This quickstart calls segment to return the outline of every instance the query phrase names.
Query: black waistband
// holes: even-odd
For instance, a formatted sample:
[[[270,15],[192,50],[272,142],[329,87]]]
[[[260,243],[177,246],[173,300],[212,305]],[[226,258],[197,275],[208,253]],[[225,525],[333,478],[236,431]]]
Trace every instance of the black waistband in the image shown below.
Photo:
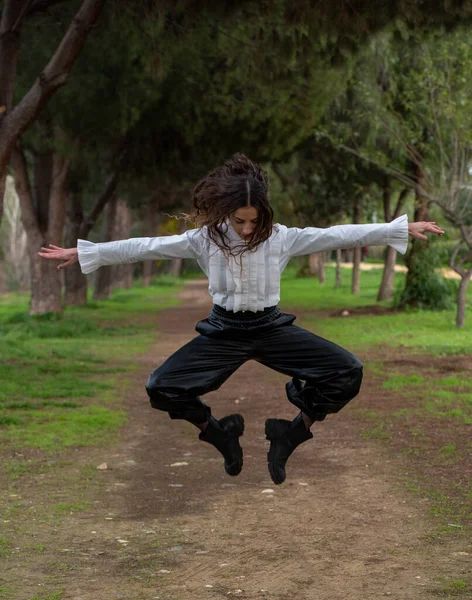
[[[261,311],[254,312],[248,311],[240,311],[236,312],[228,311],[222,307],[215,304],[211,312],[211,317],[212,317],[224,322],[252,323],[257,323],[261,321],[271,321],[279,316],[281,313],[280,309],[276,306],[268,307]]]

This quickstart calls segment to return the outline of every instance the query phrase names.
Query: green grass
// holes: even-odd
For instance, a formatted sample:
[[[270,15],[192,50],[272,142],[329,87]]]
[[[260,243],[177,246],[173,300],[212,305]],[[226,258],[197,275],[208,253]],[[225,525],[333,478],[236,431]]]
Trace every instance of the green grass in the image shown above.
[[[340,317],[342,310],[348,310],[360,307],[377,306],[376,299],[381,277],[381,270],[363,271],[361,275],[361,290],[359,296],[353,296],[350,291],[350,270],[343,270],[342,287],[334,288],[334,268],[326,267],[326,284],[320,284],[315,278],[296,278],[293,268],[287,269],[282,278],[281,299],[282,306],[295,310],[329,311],[328,317],[304,316],[302,325],[307,326],[318,334],[350,349],[360,349],[379,344],[386,345],[393,348],[407,347],[410,352],[426,352],[435,355],[449,355],[472,354],[472,285],[469,286],[466,322],[466,326],[460,329],[455,326],[455,311],[425,311],[415,310],[390,314],[371,314]],[[400,289],[404,284],[404,274],[396,273],[395,288]],[[379,305],[387,308],[390,302],[383,302]]]
[[[152,322],[157,312],[176,303],[175,294],[181,285],[176,279],[164,278],[151,287],[116,291],[108,301],[90,302],[87,306],[66,308],[62,319],[49,314],[42,317],[28,316],[28,295],[8,294],[0,297],[0,443],[9,448],[30,448],[52,453],[68,447],[109,442],[125,421],[125,415],[117,405],[115,389],[121,390],[127,385],[126,374],[133,369],[132,356],[143,351],[156,336],[157,332]],[[20,476],[22,467],[17,465],[11,473],[12,478]],[[13,468],[11,463],[6,471]]]

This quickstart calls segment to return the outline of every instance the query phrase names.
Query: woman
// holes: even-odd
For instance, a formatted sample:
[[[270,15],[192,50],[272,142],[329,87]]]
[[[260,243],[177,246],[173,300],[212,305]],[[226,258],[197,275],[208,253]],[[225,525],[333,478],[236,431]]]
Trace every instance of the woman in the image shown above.
[[[239,441],[244,429],[244,418],[238,414],[216,419],[199,397],[219,388],[234,371],[250,358],[293,378],[286,386],[287,397],[300,411],[293,421],[271,418],[266,421],[265,432],[270,444],[268,459],[269,472],[275,484],[283,483],[286,477],[285,464],[297,446],[313,437],[310,428],[315,421],[323,421],[328,414],[337,412],[358,394],[362,378],[362,365],[356,357],[340,347],[293,324],[295,316],[282,313],[277,306],[280,298],[280,276],[291,257],[336,249],[388,244],[403,254],[407,249],[408,235],[425,240],[425,232],[442,235],[443,231],[432,222],[409,223],[405,215],[388,224],[335,226],[325,229],[311,228],[290,228],[273,223],[273,212],[269,202],[267,174],[262,167],[241,154],[236,154],[222,166],[215,169],[198,183],[193,193],[193,221],[197,227],[180,235],[151,238],[138,238],[100,244],[79,240],[77,248],[63,249],[52,245],[39,253],[42,258],[65,261],[57,267],[61,269],[79,261],[83,273],[88,274],[101,266],[164,258],[194,258],[209,278],[209,289],[214,305],[209,317],[195,326],[199,335],[176,352],[150,375],[146,387],[152,407],[168,412],[171,419],[185,419],[201,429],[199,438],[215,446],[223,456],[228,475],[239,475],[243,464],[243,454]]]

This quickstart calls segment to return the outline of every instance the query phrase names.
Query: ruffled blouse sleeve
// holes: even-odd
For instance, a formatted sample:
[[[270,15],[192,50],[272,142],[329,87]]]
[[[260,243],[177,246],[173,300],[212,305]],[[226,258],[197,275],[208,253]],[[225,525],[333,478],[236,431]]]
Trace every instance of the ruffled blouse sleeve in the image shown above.
[[[381,245],[389,245],[402,254],[406,252],[408,244],[408,218],[406,214],[389,223],[358,225],[340,225],[327,228],[320,228],[308,227],[303,229],[297,228],[288,228],[285,249],[290,257],[297,256],[338,249],[345,249],[357,247]]]
[[[78,239],[78,256],[82,272],[87,275],[102,266],[137,262],[143,260],[150,260],[180,258],[191,258],[198,259],[201,253],[203,241],[203,237],[200,229],[193,229],[179,235],[165,236],[149,238],[134,238],[112,242],[96,243],[85,240]]]

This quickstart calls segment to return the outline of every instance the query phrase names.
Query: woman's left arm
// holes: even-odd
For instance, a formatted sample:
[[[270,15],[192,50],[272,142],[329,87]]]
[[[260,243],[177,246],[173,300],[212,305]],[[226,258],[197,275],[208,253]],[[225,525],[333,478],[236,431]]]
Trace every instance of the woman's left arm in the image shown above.
[[[319,252],[367,246],[388,245],[392,247],[400,253],[405,255],[408,245],[408,235],[421,239],[428,239],[423,233],[428,232],[440,235],[444,233],[435,223],[421,222],[408,224],[407,215],[402,215],[390,223],[358,225],[341,225],[330,227],[325,229],[310,227],[304,229],[294,228],[287,229],[286,250],[289,256],[299,256]]]
[[[411,237],[422,240],[428,240],[427,236],[423,233],[432,233],[437,235],[442,236],[445,232],[437,226],[435,222],[413,222],[408,225],[408,233]]]

